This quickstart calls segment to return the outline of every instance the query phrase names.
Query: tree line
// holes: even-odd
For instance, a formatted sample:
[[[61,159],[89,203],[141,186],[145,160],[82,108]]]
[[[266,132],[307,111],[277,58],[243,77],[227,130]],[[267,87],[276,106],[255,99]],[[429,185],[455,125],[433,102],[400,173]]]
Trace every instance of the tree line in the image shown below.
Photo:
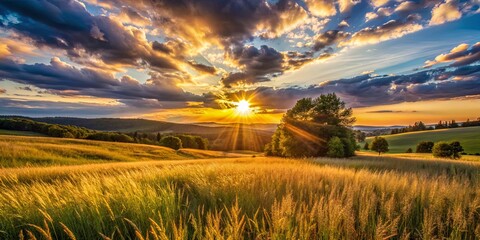
[[[464,154],[464,150],[459,141],[453,141],[449,143],[447,142],[439,142],[435,143],[431,141],[423,141],[418,143],[416,147],[416,153],[432,153],[434,157],[448,158],[457,159],[461,158],[461,155]],[[364,150],[371,150],[377,152],[379,154],[384,153],[389,151],[389,146],[388,142],[385,138],[376,136],[370,145],[365,141]],[[413,153],[413,150],[409,147],[405,153]]]
[[[164,136],[160,133],[141,133],[137,132],[127,133],[98,131],[71,125],[52,124],[34,121],[29,119],[21,118],[0,118],[0,129],[37,132],[51,137],[84,139],[114,142],[139,143],[153,145],[159,145],[171,148],[176,150],[182,148],[208,149],[208,139],[197,136],[182,134],[169,134]]]
[[[408,127],[393,129],[391,130],[390,134],[396,134],[409,132],[420,131],[439,129],[455,128],[462,127],[469,127],[480,126],[480,118],[476,118],[478,119],[472,121],[469,119],[466,121],[460,124],[455,121],[456,120],[446,121],[440,121],[436,124],[433,126],[429,126],[427,127],[422,121],[416,122],[415,122],[413,126],[409,125]]]

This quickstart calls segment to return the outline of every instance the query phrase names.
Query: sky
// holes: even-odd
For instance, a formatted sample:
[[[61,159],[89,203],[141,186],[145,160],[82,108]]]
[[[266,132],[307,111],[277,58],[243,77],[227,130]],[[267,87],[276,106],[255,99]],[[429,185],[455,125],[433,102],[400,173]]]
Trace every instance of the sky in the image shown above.
[[[335,92],[353,111],[359,125],[408,125],[420,120],[429,123],[454,119],[459,121],[480,118],[480,1],[426,0],[422,1],[374,0],[366,1],[348,0],[139,0],[4,0],[0,2],[0,115],[144,118],[174,122],[263,123],[278,123],[283,113],[300,99]],[[249,102],[248,111],[238,110],[241,99]]]

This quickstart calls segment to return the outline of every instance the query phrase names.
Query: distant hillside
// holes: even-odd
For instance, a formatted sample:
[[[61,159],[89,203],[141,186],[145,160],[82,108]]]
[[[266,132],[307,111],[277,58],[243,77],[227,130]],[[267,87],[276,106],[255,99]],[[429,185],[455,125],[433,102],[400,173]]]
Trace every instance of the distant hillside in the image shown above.
[[[408,148],[412,148],[414,152],[417,144],[422,141],[431,141],[435,142],[442,141],[459,141],[463,147],[466,153],[474,154],[475,153],[480,153],[480,127],[466,127],[464,128],[458,128],[424,131],[382,136],[382,137],[386,138],[389,143],[390,147],[389,153],[404,153]],[[371,143],[373,137],[367,138],[367,142]]]
[[[54,124],[71,125],[102,131],[135,132],[151,132],[174,133],[185,133],[202,136],[209,139],[211,149],[216,150],[250,150],[259,152],[262,151],[265,144],[269,142],[277,124],[215,124],[211,123],[185,124],[151,120],[141,119],[100,118],[89,119],[85,118],[57,117],[47,117],[45,118],[30,118],[32,120]]]

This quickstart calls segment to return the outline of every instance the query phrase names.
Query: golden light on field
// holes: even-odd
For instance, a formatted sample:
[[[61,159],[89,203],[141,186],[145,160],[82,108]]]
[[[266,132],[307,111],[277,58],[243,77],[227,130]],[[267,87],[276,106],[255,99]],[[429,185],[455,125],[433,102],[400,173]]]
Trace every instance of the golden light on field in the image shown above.
[[[236,103],[235,102],[236,108],[236,112],[241,115],[246,115],[250,114],[252,109],[250,107],[250,103],[246,100],[243,99]]]

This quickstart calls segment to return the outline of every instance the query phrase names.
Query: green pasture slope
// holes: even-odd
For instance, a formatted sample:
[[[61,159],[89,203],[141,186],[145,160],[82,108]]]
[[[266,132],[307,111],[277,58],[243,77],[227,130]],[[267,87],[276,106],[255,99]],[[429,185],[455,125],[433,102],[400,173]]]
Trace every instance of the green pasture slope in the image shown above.
[[[20,131],[10,130],[0,129],[0,135],[8,135],[25,136],[46,136],[44,135],[43,134],[29,131]]]
[[[417,144],[422,141],[431,141],[435,142],[442,141],[459,141],[463,147],[466,153],[472,154],[476,153],[480,153],[480,127],[467,127],[463,128],[443,129],[438,130],[415,132],[391,135],[381,136],[386,138],[389,144],[390,153],[404,153],[408,148],[412,148],[414,152]],[[370,144],[374,137],[369,137],[366,141]]]

